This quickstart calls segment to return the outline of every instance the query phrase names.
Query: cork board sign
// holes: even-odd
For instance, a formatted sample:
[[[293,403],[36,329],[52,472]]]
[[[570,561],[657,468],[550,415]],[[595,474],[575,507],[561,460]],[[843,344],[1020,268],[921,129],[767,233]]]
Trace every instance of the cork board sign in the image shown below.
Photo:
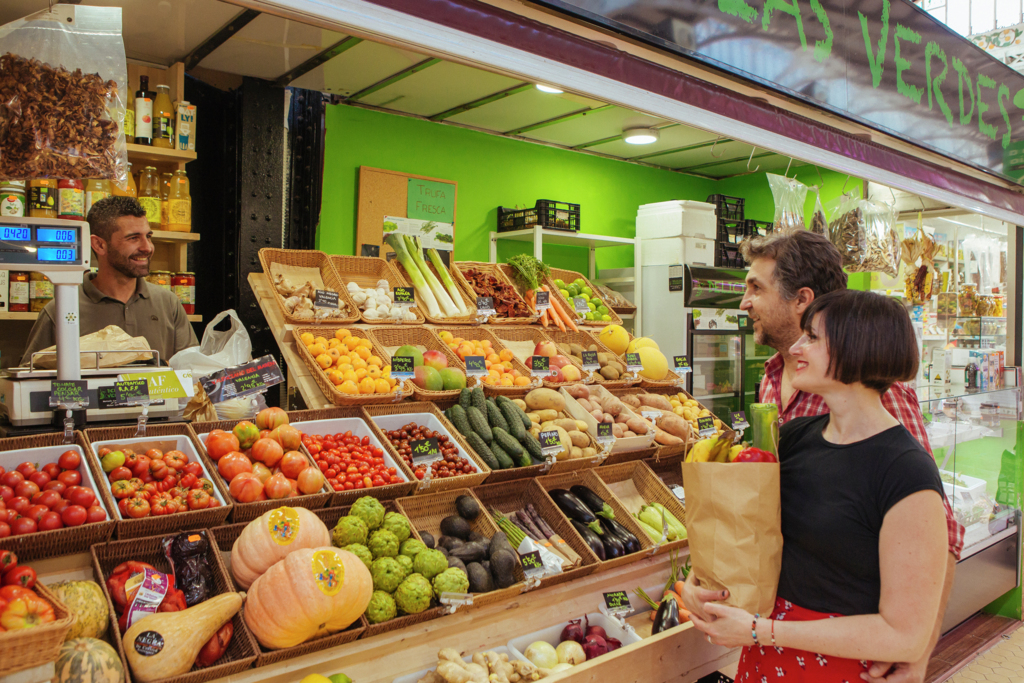
[[[383,224],[385,216],[408,217],[409,197],[409,187],[419,184],[410,181],[425,181],[424,186],[430,187],[432,196],[444,195],[445,204],[450,201],[451,215],[444,222],[455,222],[457,182],[453,181],[363,166],[360,169],[356,245],[381,245],[380,257],[384,257],[393,250],[383,243]]]

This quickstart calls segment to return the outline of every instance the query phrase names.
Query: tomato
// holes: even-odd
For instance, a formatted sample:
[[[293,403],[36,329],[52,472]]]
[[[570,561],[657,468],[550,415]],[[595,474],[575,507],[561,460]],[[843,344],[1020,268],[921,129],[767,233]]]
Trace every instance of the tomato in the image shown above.
[[[50,510],[54,512],[61,513],[70,505],[70,502],[63,498],[55,504]]]
[[[44,505],[31,505],[23,515],[38,523],[43,514],[50,511],[48,507]]]
[[[114,482],[122,480],[127,480],[133,478],[133,472],[128,467],[120,466],[113,469],[108,475],[109,481]]]
[[[57,479],[69,486],[79,485],[82,480],[81,474],[77,471],[73,470],[67,470],[59,474]]]
[[[199,481],[201,484],[201,488],[205,491],[213,498],[215,494],[215,487],[209,479],[205,478],[200,478]]]
[[[54,480],[47,483],[43,490],[52,490],[62,495],[68,486],[62,482],[58,480]]]
[[[153,448],[146,451],[145,455],[152,460],[155,459],[163,459],[164,454],[161,450]]]
[[[95,504],[96,497],[92,490],[78,486],[69,488],[65,494],[65,498],[73,505],[82,506],[80,507],[88,508]]]
[[[47,483],[51,481],[52,477],[41,471],[33,473],[29,478],[29,481],[41,489],[43,489]]]
[[[193,510],[207,509],[210,505],[210,495],[201,489],[195,489],[188,492],[187,499],[188,507]]]
[[[57,463],[60,468],[64,470],[74,470],[78,469],[81,463],[81,456],[77,451],[69,450],[63,453],[59,458]]]
[[[174,474],[167,474],[161,481],[157,482],[157,487],[158,491],[164,492],[168,491],[176,486],[178,479]]]
[[[169,469],[166,464],[162,459],[155,459],[150,461],[149,473],[153,478],[155,480],[162,480],[168,475]]]
[[[171,498],[162,493],[155,499],[150,504],[152,514],[155,516],[161,516],[174,513],[178,510]]]
[[[224,455],[217,463],[219,473],[225,480],[230,482],[239,474],[245,472],[252,473],[252,462],[245,456],[238,452],[233,452]]]
[[[52,509],[62,498],[60,493],[52,490],[47,490],[40,493],[37,500],[37,504],[45,505],[48,509]]]
[[[35,570],[30,567],[24,566],[20,566],[9,570],[3,574],[2,584],[5,586],[18,586],[27,589],[32,589],[35,585],[37,578]]]
[[[20,517],[9,524],[11,525],[12,535],[23,535],[33,533],[37,531],[37,525],[35,521],[26,517]]]
[[[187,463],[183,469],[183,472],[187,474],[191,474],[198,478],[202,477],[203,473],[202,467],[200,463],[192,461],[192,462]]]
[[[239,440],[233,433],[222,430],[214,430],[208,434],[205,442],[205,446],[208,454],[212,460],[217,461],[224,455],[231,452],[240,450]]]
[[[178,482],[179,486],[184,489],[190,489],[194,488],[194,485],[198,482],[198,478],[194,474],[187,473],[182,476]]]
[[[260,438],[252,445],[252,460],[262,462],[267,466],[271,468],[275,467],[282,458],[284,454],[283,449],[279,443],[269,438]]]
[[[0,498],[6,503],[15,496],[12,488],[6,485],[0,485]]]
[[[137,490],[142,490],[145,486],[145,482],[141,479],[133,477],[133,478],[127,481]]]
[[[16,496],[24,497],[30,499],[37,493],[40,491],[40,487],[33,482],[28,480],[26,480],[19,484],[14,490]]]
[[[63,528],[63,524],[61,516],[59,513],[52,511],[48,511],[42,515],[37,524],[38,530],[43,531],[53,530]]]
[[[23,478],[27,479],[30,475],[37,471],[37,469],[33,463],[27,462],[23,462],[17,466],[16,471],[21,474]]]
[[[166,453],[164,457],[164,461],[169,468],[176,471],[179,471],[189,462],[188,457],[185,453],[177,450],[173,450]]]
[[[93,505],[87,509],[87,523],[92,523],[106,521],[107,519],[107,514],[104,508],[98,505]]]
[[[85,523],[87,516],[87,512],[84,507],[77,505],[69,505],[61,514],[62,521],[67,526],[79,526]],[[130,508],[131,503],[129,503],[129,512]],[[146,505],[148,509],[148,503]]]
[[[130,499],[131,498],[123,498],[118,501],[117,507],[120,514],[122,518],[127,518],[127,505]]]
[[[30,501],[24,497],[19,496],[11,499],[7,504],[8,508],[15,511],[20,514],[23,514],[31,505]]]
[[[135,477],[140,477],[149,471],[152,461],[148,456],[142,455],[138,455],[134,457],[134,462],[130,464],[126,463],[127,466]]]
[[[0,481],[4,485],[10,487],[12,490],[25,480],[25,478],[19,471],[10,471],[5,473]]]
[[[136,488],[126,480],[121,480],[113,483],[111,486],[111,494],[118,499],[130,498],[135,492]]]
[[[99,457],[101,459],[106,455],[113,451],[112,450],[112,449],[108,447],[101,447],[97,453]]]
[[[5,538],[11,535],[12,531],[10,525],[4,521],[0,521],[0,538]]]

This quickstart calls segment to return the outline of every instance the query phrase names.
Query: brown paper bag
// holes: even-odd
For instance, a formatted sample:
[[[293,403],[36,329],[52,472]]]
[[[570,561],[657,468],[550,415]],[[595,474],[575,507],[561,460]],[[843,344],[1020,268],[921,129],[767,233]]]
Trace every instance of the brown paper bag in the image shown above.
[[[120,367],[139,360],[150,360],[154,354],[147,352],[151,344],[143,337],[132,337],[118,326],[110,325],[96,332],[80,337],[80,364],[82,369],[89,369],[97,367],[97,353],[87,353],[87,351],[117,351],[99,354],[98,368]],[[35,367],[47,369],[57,368],[56,345],[42,350],[35,358]]]
[[[769,615],[773,611],[781,565],[783,542],[781,531],[780,468],[777,463],[702,463],[682,463],[686,505],[686,520],[693,571],[703,586],[711,590],[729,589],[730,597],[725,602],[754,614]]]

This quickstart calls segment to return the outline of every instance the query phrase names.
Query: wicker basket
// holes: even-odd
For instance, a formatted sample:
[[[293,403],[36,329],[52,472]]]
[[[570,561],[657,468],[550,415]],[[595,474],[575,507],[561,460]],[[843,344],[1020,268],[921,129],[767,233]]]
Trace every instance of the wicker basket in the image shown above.
[[[436,324],[461,325],[478,325],[476,298],[475,294],[463,277],[460,282],[461,276],[456,268],[450,267],[448,271],[464,304],[469,310],[468,315],[457,317],[435,317],[424,314],[428,322]],[[397,259],[389,263],[405,286],[413,286],[406,270]],[[437,269],[428,259],[426,264],[436,278],[441,282]]]
[[[552,296],[557,298],[560,303],[570,315],[575,315],[572,301],[565,298],[555,284],[557,278],[569,284],[577,279],[582,279],[597,296],[599,291],[585,276],[578,272],[555,268],[550,268],[550,274],[544,279],[551,292]],[[604,321],[579,319],[576,324],[585,326],[602,327],[613,324],[622,326],[623,320],[608,306],[610,321]]]
[[[168,573],[172,570],[161,545],[164,535],[94,545],[91,550],[94,578],[101,587],[106,598],[110,622],[109,638],[119,655],[126,674],[126,683],[130,683],[132,673],[126,658],[122,641],[123,636],[118,625],[118,616],[107,585],[107,580],[118,565],[127,561],[136,561],[148,563],[161,572]],[[233,635],[226,652],[214,665],[206,668],[193,667],[190,672],[178,677],[159,679],[179,683],[202,683],[236,674],[249,669],[257,658],[257,644],[246,625],[240,610],[232,619]],[[222,559],[219,545],[213,533],[204,529],[210,546],[206,557],[214,580],[213,596],[237,591]]]
[[[532,313],[528,316],[520,317],[491,316],[487,321],[493,325],[527,325],[537,322],[539,316],[531,306],[518,293],[518,289],[499,268],[496,264],[480,262],[456,262],[454,270],[460,278],[460,283],[468,292],[472,292],[474,297],[487,295],[481,294],[470,284],[464,273],[470,270],[476,270],[495,277],[500,282],[509,286],[515,294],[516,299],[521,302]]]
[[[449,516],[456,515],[455,501],[459,496],[466,495],[476,498],[470,489],[454,489],[445,492],[407,498],[397,501],[399,508],[417,531],[430,533],[435,539],[441,539],[440,526],[441,520]],[[516,583],[509,587],[482,594],[473,594],[473,606],[483,606],[511,600],[523,591],[525,578],[521,565],[517,562],[514,569]],[[500,531],[483,504],[480,504],[481,512],[477,518],[469,522],[470,529],[489,539]]]
[[[388,394],[347,394],[340,392],[327,376],[325,370],[321,368],[305,345],[299,340],[295,345],[297,351],[310,370],[311,375],[320,387],[326,397],[332,404],[342,406],[354,406],[387,403],[395,403],[411,396],[414,386],[409,380],[396,385],[396,391]],[[326,336],[333,336],[339,326],[324,328],[296,328],[293,333],[299,339],[303,333]],[[354,336],[372,340],[366,330],[355,327],[344,327]],[[372,353],[382,359],[385,364],[390,364],[390,358],[379,346],[373,345]]]
[[[45,665],[56,660],[67,635],[75,621],[75,617],[40,580],[35,587],[35,592],[53,606],[55,621],[28,629],[12,630],[0,633],[0,676],[6,676],[13,673]]]
[[[518,370],[522,376],[529,377],[531,384],[523,386],[502,386],[483,382],[483,387],[486,394],[491,395],[503,395],[511,397],[524,396],[531,390],[542,386],[541,378],[533,378],[529,369],[514,356],[511,362],[514,370]],[[456,338],[470,338],[478,340],[489,340],[494,351],[499,353],[506,348],[493,333],[493,329],[488,326],[480,326],[470,331],[465,328],[438,326],[433,326],[431,330],[438,338],[441,345],[446,343],[438,336],[443,332],[449,332]]]
[[[94,459],[87,457],[91,450],[82,432],[74,431],[74,445],[81,449],[83,463],[79,466],[83,476],[83,485],[88,485],[89,475],[96,484],[92,488],[99,502],[106,509],[108,517],[106,521],[17,536],[10,536],[0,539],[0,550],[14,551],[22,563],[88,551],[91,544],[104,542],[110,538],[116,526],[115,504],[109,493],[105,475]],[[0,463],[8,470],[13,470],[22,460],[17,451],[39,448],[54,448],[51,462],[55,462],[64,449],[63,432],[40,435],[0,439]],[[41,467],[40,456],[37,452],[32,454],[31,460]]]
[[[415,328],[393,327],[374,327],[369,330],[369,336],[382,350],[394,346],[411,345],[424,347],[428,350],[440,351],[447,360],[449,368],[460,370],[465,374],[465,364],[433,332],[423,326]],[[413,383],[413,396],[416,401],[433,401],[459,395],[460,390],[447,390],[433,391],[421,388]],[[477,384],[477,377],[466,377],[466,387],[471,388]]]
[[[257,518],[266,512],[285,504],[285,500],[267,500],[242,503],[230,498],[232,502],[232,511],[230,516],[231,522],[247,522]],[[323,507],[332,499],[333,490],[325,481],[320,491],[313,494],[303,494],[298,496],[287,498],[287,505],[314,510]],[[205,440],[201,437],[216,429],[231,431],[240,420],[225,420],[190,424],[196,442],[200,444],[201,452],[209,461],[213,462],[205,448]],[[229,485],[220,474],[218,470],[211,473],[214,481],[230,495]],[[306,458],[310,466],[318,467],[305,447],[300,444],[299,450]]]
[[[640,541],[641,551],[610,560],[600,561],[596,573],[646,558],[654,545],[648,536],[643,532],[618,499],[607,487],[594,470],[582,470],[561,474],[555,474],[537,478],[536,482],[547,492],[556,489],[568,490],[571,486],[579,484],[589,488],[612,508],[615,520],[621,524]]]
[[[582,329],[578,331],[567,330],[563,332],[559,329],[550,326],[544,329],[544,333],[558,344],[576,343],[588,350],[591,345],[597,346],[598,353],[607,353],[618,358],[599,338],[586,329]],[[639,385],[641,379],[633,373],[626,373],[617,380],[608,380],[597,371],[589,373],[590,378],[595,382],[609,389],[627,387]],[[582,369],[582,360],[577,362]]]
[[[643,389],[645,393],[661,395],[671,400],[681,393],[686,399],[696,401],[702,410],[708,410],[711,416],[722,423],[722,428],[719,428],[718,435],[722,434],[730,424],[716,415],[706,406],[684,389],[677,386],[669,387],[650,387]],[[662,459],[668,457],[681,461],[690,448],[699,439],[695,431],[691,431],[691,438],[683,448],[676,446],[663,446],[658,458]],[[695,430],[695,426],[691,425],[691,429]]]
[[[361,316],[360,311],[349,295],[346,286],[339,278],[327,255],[323,252],[314,250],[292,250],[272,248],[263,248],[258,252],[263,271],[286,322],[301,325],[324,324],[336,325],[358,322]],[[325,287],[338,293],[339,305],[343,304],[348,307],[347,315],[334,318],[317,321],[312,317],[297,317],[288,313],[284,305],[285,297],[280,294],[274,284],[270,266],[274,263],[290,266],[318,268]]]
[[[558,574],[541,579],[540,588],[559,584],[589,575],[595,571],[600,561],[535,480],[521,480],[516,482],[489,484],[474,488],[473,492],[488,512],[497,511],[504,514],[519,510],[528,504],[532,504],[537,512],[551,528],[582,560],[582,565]]]
[[[364,411],[375,434],[392,457],[397,460],[402,459],[390,442],[383,430],[374,420],[374,418],[393,415],[404,415],[420,413],[428,413],[434,416],[455,441],[459,449],[459,455],[470,459],[479,470],[477,473],[445,478],[432,479],[426,488],[417,488],[414,494],[432,494],[445,491],[470,487],[482,484],[490,474],[491,470],[475,452],[435,404],[430,402],[406,402],[401,404],[382,406],[366,406]]]
[[[190,426],[186,423],[148,424],[146,439],[151,442],[160,441],[161,437],[182,436],[187,438],[206,474],[213,484],[222,504],[218,507],[136,519],[122,519],[118,510],[114,510],[113,517],[117,522],[116,531],[118,539],[123,539],[172,533],[192,529],[213,528],[224,523],[232,511],[232,498],[218,477],[213,477],[216,467],[206,457]],[[102,471],[99,465],[99,459],[94,443],[126,441],[135,437],[136,426],[85,429],[85,437],[89,445],[88,457],[95,460],[91,466]],[[104,478],[108,495],[109,482]]]
[[[492,329],[492,334],[501,342],[530,342],[535,345],[539,343],[553,341],[539,327],[511,326],[501,326]],[[578,383],[583,380],[560,382],[550,381],[546,378],[542,378],[544,387],[556,389],[560,387]],[[570,356],[565,355],[571,365],[580,371],[581,378],[586,377],[581,365],[577,360]]]
[[[689,440],[685,440],[680,444],[670,445],[652,444],[658,448],[653,455],[653,460],[658,461],[664,460],[681,462],[694,442],[694,439]],[[650,392],[638,387],[629,387],[625,388],[613,388],[610,390],[612,394],[620,398],[630,395],[638,395],[650,393],[661,393],[659,392]],[[642,407],[639,409],[631,409],[638,414],[647,408]],[[644,455],[642,460],[651,460],[652,456],[648,455]],[[610,462],[605,464],[616,464],[624,461],[620,460]]]
[[[682,469],[680,461],[674,461],[668,462],[664,459],[657,461],[651,459],[644,461],[661,481],[668,487],[675,486],[683,487]]]
[[[407,282],[398,273],[393,264],[388,262],[381,258],[371,257],[331,255],[328,259],[339,279],[345,286],[347,292],[347,283],[354,282],[362,288],[376,288],[377,281],[386,280],[389,284],[389,289],[399,286],[408,286]],[[365,312],[360,311],[360,316],[363,322],[370,324],[382,324],[423,325],[425,321],[423,309],[419,306],[415,306],[410,309],[416,316],[416,320],[393,320],[369,319],[365,316]]]
[[[602,468],[595,473],[606,484],[613,484],[627,480],[631,480],[637,491],[648,503],[658,503],[662,505],[680,522],[685,522],[685,510],[681,503],[648,465],[643,462],[632,462]],[[689,546],[687,539],[679,539],[674,541],[668,541],[660,546],[656,555]]]

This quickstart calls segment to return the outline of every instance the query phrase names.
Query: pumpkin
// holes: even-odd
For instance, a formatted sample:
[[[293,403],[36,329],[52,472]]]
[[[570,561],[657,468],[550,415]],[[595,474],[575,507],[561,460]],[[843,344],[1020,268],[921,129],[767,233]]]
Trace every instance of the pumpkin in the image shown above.
[[[124,668],[116,650],[104,641],[89,637],[66,640],[61,646],[55,664],[55,676],[53,680],[57,683],[123,683],[126,679]]]
[[[133,679],[141,683],[180,676],[190,671],[204,645],[242,608],[242,593],[224,593],[181,611],[173,612],[158,612],[138,621],[128,628],[122,639],[123,650],[131,670]]]
[[[233,544],[231,554],[231,570],[233,578],[241,589],[247,590],[253,582],[273,565],[295,550],[331,545],[331,535],[322,520],[309,510],[299,507],[295,508],[283,506],[270,511],[249,523]]]
[[[56,596],[59,601],[65,604],[76,618],[65,640],[80,638],[103,638],[106,633],[108,625],[109,611],[105,596],[99,585],[91,581],[65,581],[47,586]]]
[[[315,638],[343,630],[359,619],[368,606],[373,591],[371,575],[365,564],[354,553],[331,547],[295,550],[270,568],[251,585],[247,594],[244,615],[246,623],[261,645],[269,649],[280,649],[295,646]]]

